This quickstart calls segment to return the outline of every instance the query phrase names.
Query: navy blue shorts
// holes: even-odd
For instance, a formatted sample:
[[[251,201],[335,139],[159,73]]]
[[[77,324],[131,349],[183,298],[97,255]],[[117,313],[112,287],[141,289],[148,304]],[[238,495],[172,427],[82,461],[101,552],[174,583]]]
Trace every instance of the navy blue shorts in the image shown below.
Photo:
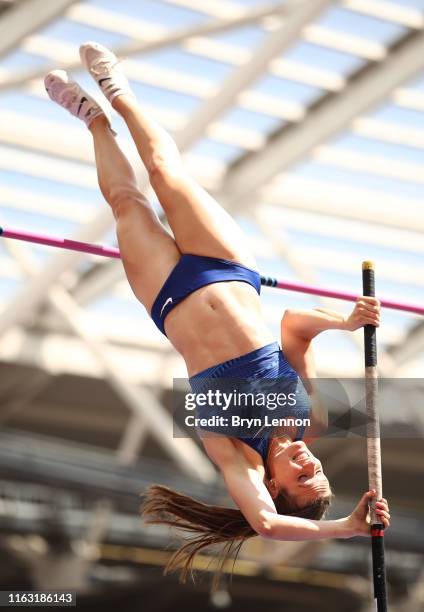
[[[183,254],[177,264],[171,272],[161,289],[155,300],[151,310],[151,317],[161,332],[166,335],[164,327],[165,318],[171,311],[176,306],[193,292],[207,285],[219,282],[237,281],[247,283],[254,287],[259,295],[261,290],[261,278],[258,272],[239,263],[223,259],[187,254]]]

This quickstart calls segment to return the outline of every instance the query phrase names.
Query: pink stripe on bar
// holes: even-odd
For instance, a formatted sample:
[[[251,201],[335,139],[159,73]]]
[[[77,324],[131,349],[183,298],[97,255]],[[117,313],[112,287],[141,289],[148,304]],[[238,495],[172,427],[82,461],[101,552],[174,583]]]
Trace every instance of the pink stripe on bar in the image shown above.
[[[27,232],[19,230],[7,230],[0,227],[0,237],[25,241],[70,250],[87,253],[104,257],[119,259],[120,253],[118,248],[91,244],[67,239],[60,239],[49,236]],[[266,286],[297,292],[349,301],[356,301],[358,295],[351,293],[339,291],[293,282],[284,281],[269,277],[261,277],[261,283]],[[424,307],[413,304],[404,303],[386,299],[381,299],[381,305],[387,308],[424,315]]]

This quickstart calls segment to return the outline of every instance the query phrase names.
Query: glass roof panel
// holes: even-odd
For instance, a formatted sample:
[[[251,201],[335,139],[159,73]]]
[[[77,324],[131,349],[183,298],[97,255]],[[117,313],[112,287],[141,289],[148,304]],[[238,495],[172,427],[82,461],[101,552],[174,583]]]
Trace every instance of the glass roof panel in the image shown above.
[[[280,78],[269,76],[264,76],[256,82],[253,88],[254,90],[264,94],[280,98],[285,101],[294,102],[305,106],[309,105],[322,95],[322,90],[311,86]]]
[[[236,107],[226,112],[221,118],[224,121],[242,128],[245,127],[250,129],[253,127],[257,130],[263,133],[269,133],[273,131],[278,127],[282,125],[282,122],[278,119],[265,114],[259,113]]]
[[[336,6],[327,11],[317,22],[321,25],[342,32],[352,35],[360,35],[362,37],[388,46],[401,36],[407,32],[406,28],[398,24],[392,23],[361,14]]]
[[[335,182],[350,185],[353,189],[359,186],[365,189],[374,189],[379,192],[384,192],[404,198],[410,198],[415,201],[422,198],[423,189],[423,185],[407,181],[402,181],[391,178],[374,175],[371,168],[369,173],[361,172],[339,168],[322,163],[314,162],[303,162],[296,167],[294,174],[307,178],[311,178],[321,180],[325,182]]]
[[[56,196],[60,199],[64,198],[68,201],[76,200],[85,204],[90,211],[98,207],[98,203],[102,200],[102,196],[97,189],[82,188],[74,184],[74,178],[71,173],[67,176],[62,177],[65,180],[60,182],[21,172],[1,169],[1,159],[3,152],[0,150],[0,181],[2,186],[18,186],[23,189],[27,189],[36,193],[45,193],[51,196]],[[41,157],[45,164],[49,163],[49,157]],[[66,180],[66,187],[63,185]]]
[[[17,50],[1,58],[1,70],[13,71],[18,70],[29,70],[41,68],[47,64],[46,60],[41,58],[37,55],[32,53],[28,53],[21,50]]]
[[[369,115],[375,118],[396,123],[401,123],[413,127],[424,129],[424,113],[410,109],[402,108],[393,104],[387,104]]]
[[[413,89],[416,89],[422,91],[424,90],[424,74],[423,74],[409,84],[409,87]]]
[[[422,149],[383,142],[376,139],[366,138],[352,134],[346,134],[331,145],[344,150],[361,151],[368,154],[375,155],[381,155],[389,159],[403,161],[418,164],[424,164],[424,148]]]
[[[309,248],[327,248],[335,251],[356,253],[354,254],[362,260],[369,259],[376,261],[397,263],[397,262],[417,268],[423,264],[423,255],[418,253],[412,253],[404,250],[376,245],[372,240],[372,233],[364,233],[364,240],[361,244],[356,241],[351,241],[348,235],[332,236],[330,241],[327,237],[312,234],[306,227],[304,231],[291,229],[285,230],[294,246],[300,251],[302,247]],[[424,280],[417,275],[417,283],[424,286]]]
[[[415,8],[424,12],[424,0],[392,0],[395,4],[399,4],[401,6],[410,7]]]
[[[57,218],[51,215],[37,213],[33,213],[26,211],[19,210],[2,205],[1,212],[2,219],[5,226],[13,227],[18,229],[55,235],[61,237],[73,235],[79,227],[79,224]],[[53,255],[53,250],[50,254]]]
[[[304,41],[299,41],[282,56],[300,62],[316,68],[331,70],[345,76],[359,69],[366,64],[366,61],[354,55],[320,46],[315,44]]]
[[[44,147],[29,132],[27,142],[21,128],[22,149],[12,143],[8,135],[0,134],[0,182],[3,189],[1,223],[72,238],[83,222],[79,221],[85,204],[88,218],[106,206],[95,184],[94,165],[65,161],[66,155],[76,155],[63,141],[64,159],[36,152]],[[215,85],[217,96],[224,81],[237,73],[271,32],[263,28],[262,23],[226,31],[210,37],[213,46],[201,41],[188,47],[174,45],[149,53],[138,53],[128,59],[135,73],[132,84],[140,101],[163,116],[173,130],[181,128],[194,112],[199,111]],[[274,223],[283,243],[289,249],[290,259],[305,265],[317,284],[353,291],[360,291],[360,272],[353,272],[351,262],[373,257],[382,268],[377,287],[380,294],[423,303],[422,253],[400,245],[400,235],[395,245],[388,244],[389,236],[373,241],[379,230],[378,224],[364,228],[363,239],[357,227],[354,237],[349,236],[349,221],[336,214],[339,229],[320,233],[318,226],[311,223],[302,228],[300,218],[285,226],[283,213]],[[267,135],[286,125],[278,116],[278,104],[288,102],[301,110],[331,90],[331,96],[344,95],[343,80],[336,86],[320,86],[318,71],[308,77],[314,86],[292,81],[284,71],[289,63],[277,62],[274,74],[264,72],[246,89],[262,95],[231,104],[213,122],[219,129],[210,130],[209,125],[188,152],[193,167],[208,170],[205,160],[220,161],[224,166],[238,160],[245,152],[244,145],[260,149],[256,135]],[[342,185],[350,190],[367,189],[380,198],[386,196],[400,199],[405,217],[422,200],[423,182],[376,175],[372,166],[360,171],[337,166],[334,160],[319,161],[320,148],[345,155],[373,156],[388,162],[423,166],[424,149],[381,140],[355,130],[354,121],[344,132],[305,154],[294,168],[281,167],[282,173],[317,181],[328,189]],[[52,64],[48,43],[57,44],[59,64],[74,48],[76,61],[79,43],[92,39],[113,47],[130,41],[124,27],[121,33],[119,22],[112,33],[106,29],[107,19],[96,24],[91,13],[71,12],[68,18],[62,17],[24,41],[22,47],[31,51],[16,50],[2,61],[2,70],[32,70]],[[215,19],[219,11],[194,10],[178,2],[151,0],[92,0],[79,3],[80,7],[91,5],[118,14],[171,31],[191,27]],[[51,123],[61,138],[59,125],[82,137],[84,126],[33,88],[0,92],[0,114],[13,113],[19,118]],[[339,34],[361,38],[386,46],[409,32],[404,27],[335,6],[315,22]],[[297,42],[279,57],[347,78],[368,63],[355,55],[355,39],[346,53],[304,41],[300,35]],[[88,313],[110,314],[160,338],[148,316],[129,292],[112,285],[87,308]],[[250,238],[263,274],[300,281],[298,271],[273,245],[273,240],[250,219],[241,218],[243,227]],[[263,288],[264,309],[277,336],[283,309],[289,307],[311,308],[321,304],[318,298]],[[362,117],[417,131],[424,130],[424,114],[398,105],[390,100],[364,113]],[[361,360],[353,344],[341,334],[318,339],[323,350]],[[407,315],[385,312],[384,338],[391,335],[391,325],[399,334],[417,320]],[[11,298],[20,281],[0,276],[0,300]],[[81,69],[72,74],[92,93],[99,95],[90,77]],[[419,74],[413,81],[398,84],[420,94],[424,88],[424,76]],[[236,5],[257,8],[258,0],[238,0],[221,4],[231,14]],[[27,247],[41,262],[56,254],[51,248]],[[119,143],[127,146],[128,135],[122,120],[114,115],[114,122],[120,134]],[[77,274],[95,267],[99,261],[87,256],[75,268]],[[424,9],[424,0],[394,0],[400,5]],[[115,230],[111,228],[99,243],[116,245]],[[361,51],[365,57],[374,57],[374,66],[378,69],[379,51],[374,48]],[[89,138],[82,157],[93,160]],[[350,305],[336,301],[334,307],[346,312]],[[401,270],[411,269],[411,276],[402,280]],[[25,189],[28,193],[28,209],[19,197],[25,198]],[[255,212],[261,205],[261,198],[255,196]],[[43,36],[47,46],[37,43],[37,36]],[[61,211],[56,213],[52,203],[56,199]],[[205,85],[196,89],[196,77]],[[72,214],[63,211],[75,203]],[[340,46],[340,38],[335,37],[334,47]],[[296,202],[291,202],[289,210],[295,211]],[[417,217],[410,217],[412,229]],[[342,212],[345,205],[342,199],[339,205]],[[302,125],[302,114],[295,120]],[[252,112],[249,107],[267,112]],[[140,65],[140,77],[137,73],[137,61]],[[320,215],[319,206],[313,214]],[[6,252],[2,242],[0,252]]]
[[[200,12],[194,10],[180,5],[176,6],[171,3],[163,2],[159,0],[120,0],[118,5],[115,0],[88,0],[88,4],[125,14],[127,16],[158,23],[170,29],[198,24],[209,19],[209,17]]]
[[[0,109],[7,111],[13,110],[13,112],[20,113],[24,115],[50,121],[61,125],[70,127],[77,131],[83,132],[85,127],[74,119],[71,115],[58,105],[51,102],[46,93],[44,97],[33,96],[23,91],[5,91],[0,93]]]
[[[80,43],[90,40],[95,40],[100,43],[112,47],[127,42],[128,38],[124,35],[110,32],[100,28],[91,27],[87,25],[75,22],[65,18],[61,18],[49,25],[39,31],[39,35],[69,43],[76,45],[76,52]]]
[[[254,48],[257,46],[267,37],[268,33],[260,27],[250,26],[239,28],[235,28],[212,36],[213,39],[221,41],[225,43],[246,48]]]
[[[173,47],[146,54],[136,54],[131,58],[136,61],[138,60],[162,67],[170,67],[174,70],[180,70],[185,74],[206,78],[214,82],[218,82],[231,74],[234,69],[233,67],[213,59],[198,56],[177,47]]]
[[[213,157],[226,162],[229,163],[239,157],[243,150],[239,147],[215,141],[214,139],[204,138],[196,143],[191,149],[191,153],[195,155],[202,155],[208,157]]]

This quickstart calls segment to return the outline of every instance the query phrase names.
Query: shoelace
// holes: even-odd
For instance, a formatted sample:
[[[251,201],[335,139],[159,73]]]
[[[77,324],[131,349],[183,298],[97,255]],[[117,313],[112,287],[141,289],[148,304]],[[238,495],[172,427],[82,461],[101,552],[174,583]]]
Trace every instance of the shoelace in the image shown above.
[[[101,58],[93,62],[89,70],[97,76],[101,76],[105,72],[111,72],[116,66],[122,62],[122,59],[118,59],[113,63],[111,65],[111,60]]]

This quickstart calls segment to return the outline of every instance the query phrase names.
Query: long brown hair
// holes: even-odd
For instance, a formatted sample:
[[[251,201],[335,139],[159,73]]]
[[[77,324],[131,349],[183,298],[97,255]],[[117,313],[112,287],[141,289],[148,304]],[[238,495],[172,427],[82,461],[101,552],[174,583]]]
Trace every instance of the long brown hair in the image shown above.
[[[153,485],[148,488],[144,495],[144,501],[141,508],[142,515],[147,523],[168,525],[193,535],[170,558],[164,570],[165,574],[180,568],[180,582],[185,583],[189,574],[193,579],[193,561],[197,553],[204,549],[217,544],[224,544],[219,557],[219,566],[214,578],[212,588],[218,588],[219,580],[226,560],[235,553],[234,562],[242,545],[248,539],[258,535],[245,518],[239,509],[210,505],[201,502],[165,486]],[[318,520],[322,518],[330,505],[332,494],[316,498],[312,503],[302,507],[298,507],[283,490],[274,500],[277,512],[285,515]]]

